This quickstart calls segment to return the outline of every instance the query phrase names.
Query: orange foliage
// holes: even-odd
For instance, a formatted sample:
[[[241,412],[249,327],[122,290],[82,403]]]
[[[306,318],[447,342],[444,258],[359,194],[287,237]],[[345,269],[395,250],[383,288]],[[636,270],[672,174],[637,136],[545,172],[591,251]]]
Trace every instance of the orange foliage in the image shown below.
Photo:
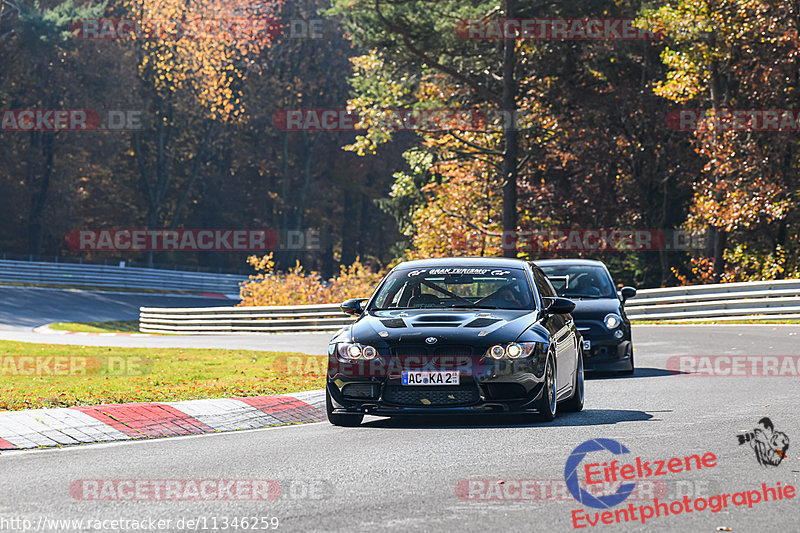
[[[450,161],[436,164],[430,171],[449,178],[446,182],[429,184],[422,190],[429,195],[427,204],[417,209],[411,218],[416,231],[411,238],[414,248],[406,253],[407,259],[454,256],[492,256],[500,254],[499,199],[500,192],[490,176],[485,163],[474,161]]]
[[[671,268],[672,272],[677,280],[679,286],[707,284],[713,283],[713,259],[709,258],[691,258],[690,263],[691,273],[683,275],[675,266]]]
[[[239,91],[236,87],[245,74],[236,66],[249,57],[257,55],[264,48],[269,46],[278,33],[275,22],[283,0],[271,0],[253,3],[243,0],[204,0],[188,3],[183,0],[127,0],[127,10],[138,20],[146,31],[158,33],[164,29],[177,28],[183,35],[169,34],[157,39],[143,41],[142,46],[145,53],[140,68],[152,78],[156,88],[163,92],[188,88],[213,119],[241,118],[244,112]]]
[[[238,306],[306,305],[328,303],[340,303],[346,299],[370,296],[386,272],[373,272],[357,259],[351,266],[342,266],[339,275],[325,282],[317,272],[306,273],[298,262],[295,267],[284,273],[275,271],[275,264],[272,253],[262,257],[252,256],[247,261],[258,273],[250,276],[250,281],[242,284],[240,291],[241,302]]]

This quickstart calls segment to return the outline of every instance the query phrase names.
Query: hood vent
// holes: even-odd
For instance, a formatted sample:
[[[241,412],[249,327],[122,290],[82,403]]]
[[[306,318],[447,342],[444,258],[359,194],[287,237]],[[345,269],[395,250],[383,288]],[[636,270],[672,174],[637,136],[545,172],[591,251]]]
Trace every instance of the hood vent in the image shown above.
[[[451,315],[422,315],[417,317],[411,325],[415,327],[456,327],[460,326],[463,320],[463,316]]]
[[[445,315],[423,315],[416,317],[416,322],[454,322],[459,323],[463,320],[463,316]]]
[[[406,325],[403,319],[398,318],[386,319],[380,321],[385,327],[390,328],[405,328]]]
[[[480,328],[489,326],[496,323],[500,321],[500,319],[490,318],[477,318],[463,327],[476,328]]]

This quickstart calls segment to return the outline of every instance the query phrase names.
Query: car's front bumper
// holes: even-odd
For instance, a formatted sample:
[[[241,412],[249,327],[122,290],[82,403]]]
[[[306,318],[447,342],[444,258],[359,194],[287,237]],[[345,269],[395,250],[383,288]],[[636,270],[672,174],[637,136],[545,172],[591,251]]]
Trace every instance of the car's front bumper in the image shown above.
[[[532,376],[517,376],[517,380],[481,382],[469,376],[463,376],[460,386],[403,386],[398,378],[370,379],[339,376],[328,380],[327,386],[335,413],[368,414],[379,416],[514,413],[537,412],[534,406],[544,392],[543,381]],[[365,389],[368,384],[374,391],[369,397],[357,398],[348,395],[355,385]],[[528,382],[524,385],[519,381]]]
[[[597,327],[588,328],[579,324],[578,327],[584,341],[589,341],[591,346],[588,350],[584,348],[584,368],[586,372],[613,372],[630,370],[633,350],[629,329],[621,339],[616,339],[611,332],[596,333]]]
[[[631,359],[632,349],[630,341],[623,341],[615,344],[599,345],[598,353],[590,355],[584,354],[584,369],[588,372],[609,372],[626,371],[631,369]],[[596,349],[593,346],[592,350]]]

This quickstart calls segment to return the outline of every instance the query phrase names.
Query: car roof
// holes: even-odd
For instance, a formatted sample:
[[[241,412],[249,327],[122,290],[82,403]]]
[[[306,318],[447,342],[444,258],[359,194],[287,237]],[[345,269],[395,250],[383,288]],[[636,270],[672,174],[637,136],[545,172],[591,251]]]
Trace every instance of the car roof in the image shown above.
[[[443,258],[434,258],[406,261],[396,266],[393,270],[402,270],[416,268],[447,267],[494,267],[524,269],[528,263],[524,260],[512,258],[488,257],[447,257]]]
[[[534,263],[540,266],[555,265],[571,266],[569,265],[601,266],[606,267],[602,261],[585,259],[548,259],[544,260],[538,260]]]

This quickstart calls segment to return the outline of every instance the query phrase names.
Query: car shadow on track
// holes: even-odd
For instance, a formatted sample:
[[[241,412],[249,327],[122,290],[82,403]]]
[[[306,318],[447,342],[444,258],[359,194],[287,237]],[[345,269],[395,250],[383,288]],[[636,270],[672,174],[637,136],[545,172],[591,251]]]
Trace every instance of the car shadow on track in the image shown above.
[[[627,379],[636,378],[659,377],[685,374],[689,373],[676,370],[672,370],[656,368],[642,367],[644,368],[636,368],[633,374],[622,374],[613,372],[587,371],[585,375],[586,380],[601,379]]]
[[[610,409],[585,409],[578,413],[568,413],[560,414],[553,422],[537,422],[534,415],[493,414],[489,415],[445,416],[430,416],[396,417],[365,421],[362,426],[371,428],[394,429],[490,428],[588,426],[613,424],[624,422],[646,421],[652,419],[653,415],[643,411]]]

